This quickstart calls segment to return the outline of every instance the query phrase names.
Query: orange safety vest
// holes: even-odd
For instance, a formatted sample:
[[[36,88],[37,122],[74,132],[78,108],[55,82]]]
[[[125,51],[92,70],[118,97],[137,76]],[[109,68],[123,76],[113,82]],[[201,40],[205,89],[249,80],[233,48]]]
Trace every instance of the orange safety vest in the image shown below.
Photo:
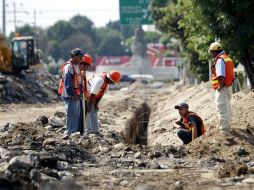
[[[219,87],[219,83],[218,78],[216,74],[216,68],[217,60],[221,58],[222,59],[224,60],[225,64],[225,76],[224,85],[227,87],[231,86],[234,80],[234,64],[231,58],[230,59],[226,53],[224,53],[218,56],[217,56],[213,63],[212,68],[212,87],[213,89],[217,89]]]
[[[102,78],[103,78],[104,82],[99,91],[96,95],[95,98],[96,101],[101,99],[103,96],[108,86],[108,82],[107,84],[106,79],[107,73],[105,72],[102,73],[97,75]],[[89,98],[91,94],[90,93],[87,89],[87,88],[85,89],[86,91],[85,95],[87,99]],[[93,79],[94,78],[94,74],[92,77],[88,78],[87,77],[86,83],[87,81],[87,85],[85,86],[90,85],[89,80]]]
[[[74,66],[74,64],[73,64],[69,61],[67,62],[63,64],[62,64],[61,68],[62,74],[60,75],[62,75],[61,79],[59,83],[58,94],[62,95],[61,94],[63,93],[64,85],[64,69],[65,65],[70,64],[71,64],[73,71],[72,80],[72,84],[74,89],[77,96],[81,96],[79,95],[81,94],[79,85],[78,80],[78,75]],[[83,84],[82,87],[83,89]]]
[[[185,126],[186,129],[190,131],[192,130],[192,126],[190,125],[189,124],[188,120],[188,116],[193,115],[197,117],[200,122],[201,126],[200,132],[202,136],[206,131],[206,129],[204,125],[203,121],[200,116],[199,117],[196,113],[192,112],[189,112],[186,117],[181,118],[184,120],[182,121]]]

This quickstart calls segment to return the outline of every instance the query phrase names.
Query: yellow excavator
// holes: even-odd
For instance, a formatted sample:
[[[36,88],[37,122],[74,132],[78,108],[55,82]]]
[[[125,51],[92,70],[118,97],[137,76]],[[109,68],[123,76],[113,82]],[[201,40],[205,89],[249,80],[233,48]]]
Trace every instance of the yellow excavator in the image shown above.
[[[22,71],[23,70],[27,70],[31,68],[31,66],[35,66],[39,64],[40,64],[40,51],[38,50],[37,41],[33,36],[26,36],[22,37],[17,34],[12,40],[11,50],[8,46],[6,40],[3,35],[0,34],[0,72],[5,73],[18,73]]]

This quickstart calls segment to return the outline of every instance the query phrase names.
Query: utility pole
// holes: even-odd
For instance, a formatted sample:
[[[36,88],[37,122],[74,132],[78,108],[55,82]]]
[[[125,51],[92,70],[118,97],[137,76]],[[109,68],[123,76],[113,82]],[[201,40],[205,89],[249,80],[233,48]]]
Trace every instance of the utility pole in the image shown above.
[[[36,28],[36,10],[34,10],[34,31]]]
[[[3,25],[3,35],[6,36],[6,7],[5,0],[3,0],[3,21],[2,19]]]
[[[14,23],[15,33],[16,33],[17,26],[16,23],[17,25],[16,20],[16,5],[14,0],[13,4],[14,14]]]
[[[34,36],[36,36],[36,10],[34,8]]]

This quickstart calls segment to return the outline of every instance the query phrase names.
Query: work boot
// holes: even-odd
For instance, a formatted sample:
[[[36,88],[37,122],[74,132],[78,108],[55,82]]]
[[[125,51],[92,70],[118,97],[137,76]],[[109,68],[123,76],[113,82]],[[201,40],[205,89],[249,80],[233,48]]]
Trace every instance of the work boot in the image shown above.
[[[66,140],[70,137],[69,136],[68,134],[63,134],[65,135],[61,138],[64,140]]]
[[[79,132],[74,132],[76,133],[73,133],[69,136],[72,137],[78,137],[79,138],[81,136]]]

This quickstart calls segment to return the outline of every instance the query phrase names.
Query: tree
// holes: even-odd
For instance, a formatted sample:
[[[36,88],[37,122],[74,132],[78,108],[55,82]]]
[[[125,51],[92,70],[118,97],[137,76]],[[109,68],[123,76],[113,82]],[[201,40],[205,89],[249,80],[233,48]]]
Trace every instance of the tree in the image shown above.
[[[57,42],[61,42],[68,38],[71,35],[75,32],[75,30],[71,24],[70,22],[64,21],[59,21],[52,26],[48,28],[47,33],[49,40],[56,40]]]
[[[125,50],[122,44],[123,44],[123,39],[122,35],[118,32],[109,28],[101,28],[97,30],[97,35],[99,42],[100,42],[97,50],[97,54],[101,56],[120,56],[125,55]]]
[[[106,28],[110,28],[117,31],[123,35],[123,37],[125,40],[133,36],[134,36],[134,32],[137,26],[133,25],[121,25],[119,20],[117,21],[110,21],[106,24]]]
[[[218,1],[214,2],[214,0],[193,0],[195,7],[199,9],[203,18],[207,19],[208,25],[215,36],[220,39],[222,44],[225,48],[235,59],[240,61],[244,66],[252,87],[254,89],[254,47],[253,43],[254,39],[254,13],[253,9],[254,5],[254,1],[228,0]]]
[[[182,60],[186,67],[190,69],[190,74],[200,79],[200,80],[207,81],[209,78],[209,73],[208,62],[204,58],[200,56],[199,52],[197,52],[197,47],[199,47],[198,43],[193,39],[200,39],[199,33],[196,34],[196,38],[193,37],[192,31],[200,31],[195,28],[194,30],[193,25],[195,20],[191,20],[197,13],[191,15],[187,15],[196,12],[194,11],[190,0],[181,1],[179,0],[162,0],[158,1],[154,0],[152,2],[152,10],[154,21],[155,19],[156,28],[160,30],[164,35],[162,39],[165,43],[166,41],[172,45],[177,45],[177,47],[173,47],[173,49],[179,50],[179,56],[182,57]],[[174,39],[174,41],[179,41],[176,43],[172,43],[171,39]]]
[[[93,26],[94,28],[94,23],[87,17],[85,16],[77,15],[73,17],[72,17],[70,21],[70,23],[75,30],[75,32],[77,32],[85,34],[91,38],[93,40],[95,40],[96,36],[95,37],[95,32]]]
[[[81,48],[84,52],[89,54],[93,56],[94,56],[95,53],[93,47],[93,41],[90,36],[87,35],[80,32],[73,35],[71,35],[68,39],[64,40],[61,44],[61,48],[60,53],[61,55],[65,55],[63,57],[65,60],[69,58],[69,52],[73,49],[77,47]]]
[[[85,16],[76,15],[69,20],[71,21],[59,21],[52,26],[48,28],[47,32],[48,40],[48,45],[46,49],[47,54],[50,55],[57,61],[61,58],[66,59],[68,59],[70,50],[78,47],[79,48],[83,49],[86,53],[89,53],[94,56],[95,53],[93,49],[94,49],[94,42],[96,39],[96,35],[93,27],[93,23],[90,19]]]
[[[226,52],[228,52],[235,62],[240,61],[244,66],[253,89],[254,87],[254,46],[252,42],[254,41],[254,13],[253,9],[254,5],[254,1],[226,0],[222,1],[208,0],[153,0],[152,3],[153,16],[155,20],[156,27],[163,32],[168,39],[173,38],[180,40],[182,48],[181,55],[184,59],[189,60],[190,68],[193,74],[201,79],[206,77],[208,70],[207,61],[209,57],[207,50],[211,42],[213,42],[216,38],[220,40]]]
[[[148,43],[159,43],[159,41],[162,35],[161,34],[157,32],[152,32],[149,31],[145,32],[145,39],[144,37],[145,41],[146,45]]]

